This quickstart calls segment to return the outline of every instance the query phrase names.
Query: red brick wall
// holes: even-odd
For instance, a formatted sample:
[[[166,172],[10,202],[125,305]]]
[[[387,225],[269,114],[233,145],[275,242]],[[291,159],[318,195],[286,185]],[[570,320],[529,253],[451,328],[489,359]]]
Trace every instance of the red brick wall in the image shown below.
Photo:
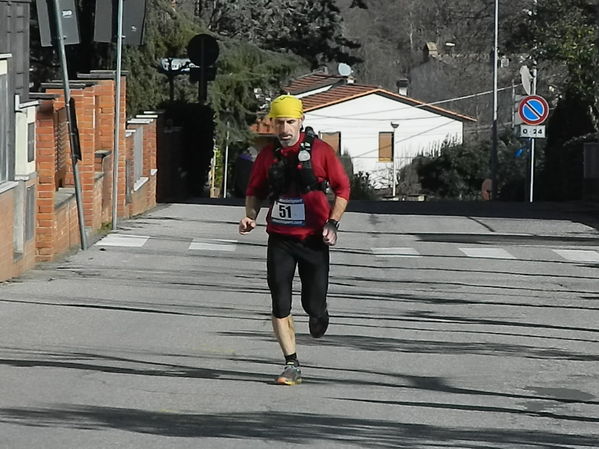
[[[79,244],[79,231],[77,205],[74,194],[65,202],[55,209],[55,216],[54,227],[55,235],[53,243],[53,253],[48,260],[52,260],[57,256],[66,253]]]
[[[20,274],[38,262],[50,261],[80,245],[80,236],[69,140],[65,120],[64,101],[61,88],[46,91],[57,96],[51,99],[41,99],[36,116],[36,159],[37,177],[28,182],[36,185],[36,207],[35,238],[25,244],[22,258],[14,258],[13,238],[15,195],[12,189],[0,195],[0,281]],[[85,224],[92,234],[98,231],[103,224],[112,222],[112,189],[114,118],[114,81],[110,79],[89,82],[88,87],[70,90],[76,105],[82,159],[77,165],[81,184]],[[150,179],[136,191],[130,191],[130,203],[125,202],[127,190],[125,173],[128,160],[133,161],[132,139],[126,139],[126,80],[123,76],[120,104],[121,108],[118,181],[118,218],[125,218],[145,212],[156,206],[156,164],[157,142],[156,119],[149,124],[139,125],[144,127],[144,167],[143,176]],[[91,234],[89,243],[95,238]]]
[[[0,194],[0,229],[4,230],[0,234],[0,279],[4,280],[13,276],[13,242],[14,206],[15,201],[14,192],[12,189]]]
[[[147,187],[145,195],[146,201],[146,209],[150,209],[156,206],[156,194],[157,162],[156,153],[157,155],[157,121],[153,119],[152,123],[144,127],[144,175],[149,178],[148,183],[143,187]]]
[[[84,89],[72,90],[72,96],[76,103],[77,121],[79,132],[80,147],[82,157],[77,166],[79,172],[84,208],[84,215],[85,225],[93,229],[97,229],[100,225],[95,208],[96,204],[95,193],[95,136],[94,121],[95,107],[94,102],[95,98],[94,87],[90,87]]]
[[[41,102],[36,115],[36,163],[38,176],[37,197],[37,212],[36,235],[37,261],[48,261],[53,259],[55,253],[54,249],[55,243],[55,221],[54,200],[57,187],[57,179],[60,175],[55,171],[58,157],[58,145],[56,129],[59,125],[57,120],[58,114],[55,110],[56,104],[51,100]]]

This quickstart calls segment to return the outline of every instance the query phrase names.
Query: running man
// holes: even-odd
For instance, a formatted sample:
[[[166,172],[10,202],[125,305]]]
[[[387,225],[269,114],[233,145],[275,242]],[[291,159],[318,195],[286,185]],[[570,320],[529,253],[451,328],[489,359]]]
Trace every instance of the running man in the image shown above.
[[[276,378],[276,384],[295,385],[302,382],[300,364],[296,353],[295,328],[291,313],[292,297],[292,284],[297,266],[301,282],[301,305],[309,317],[309,329],[312,337],[319,338],[325,334],[329,323],[327,300],[329,269],[329,247],[336,244],[339,223],[348,203],[350,191],[349,181],[343,166],[333,148],[313,135],[310,128],[302,133],[304,116],[302,100],[290,95],[283,95],[272,101],[269,114],[279,144],[263,148],[254,163],[246,192],[245,213],[239,224],[239,233],[245,235],[254,229],[262,203],[268,201],[269,209],[266,217],[268,238],[267,259],[267,278],[272,300],[272,318],[273,330],[285,358],[285,367],[281,375]],[[335,193],[335,199],[332,208],[325,193],[328,187]]]

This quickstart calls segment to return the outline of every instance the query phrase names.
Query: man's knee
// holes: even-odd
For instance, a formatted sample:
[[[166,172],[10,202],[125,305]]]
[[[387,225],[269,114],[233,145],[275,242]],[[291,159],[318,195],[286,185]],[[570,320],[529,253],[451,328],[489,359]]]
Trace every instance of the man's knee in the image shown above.
[[[309,316],[318,317],[324,315],[327,309],[327,304],[326,295],[324,296],[318,296],[318,298],[314,298],[302,297],[302,306],[304,310]]]
[[[285,305],[279,304],[275,301],[273,301],[272,308],[272,316],[276,318],[281,319],[289,317],[291,313],[291,309],[290,305]]]

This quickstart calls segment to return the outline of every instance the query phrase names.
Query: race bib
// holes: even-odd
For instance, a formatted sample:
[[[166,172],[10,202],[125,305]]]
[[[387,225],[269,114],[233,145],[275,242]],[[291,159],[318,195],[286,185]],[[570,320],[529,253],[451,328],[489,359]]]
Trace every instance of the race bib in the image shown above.
[[[301,226],[305,226],[305,206],[302,198],[280,198],[274,202],[271,212],[271,222],[280,225]]]

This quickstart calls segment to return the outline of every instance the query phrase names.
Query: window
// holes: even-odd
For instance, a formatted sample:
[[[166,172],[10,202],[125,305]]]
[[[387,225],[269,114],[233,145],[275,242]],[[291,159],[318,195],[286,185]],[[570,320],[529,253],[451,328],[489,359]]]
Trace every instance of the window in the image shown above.
[[[9,174],[9,141],[8,143],[9,125],[8,118],[11,111],[9,107],[8,78],[7,74],[0,74],[0,182],[4,182],[8,180]]]
[[[320,138],[328,144],[334,149],[337,154],[340,154],[340,150],[341,146],[340,144],[341,136],[340,132],[324,132],[320,133]]]
[[[379,132],[379,156],[378,158],[379,162],[392,162],[393,158],[393,132]]]

